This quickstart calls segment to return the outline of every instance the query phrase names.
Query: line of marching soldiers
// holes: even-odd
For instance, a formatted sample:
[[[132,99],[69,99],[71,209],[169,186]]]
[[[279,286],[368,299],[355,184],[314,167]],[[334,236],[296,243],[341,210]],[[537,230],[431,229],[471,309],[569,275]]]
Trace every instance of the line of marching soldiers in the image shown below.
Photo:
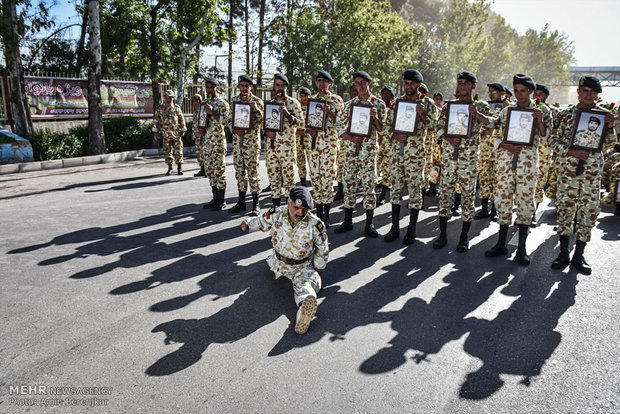
[[[477,81],[475,74],[467,71],[458,73],[455,100],[444,102],[441,93],[430,97],[421,72],[410,68],[403,73],[403,95],[397,98],[393,89],[386,85],[377,97],[371,91],[372,77],[361,70],[352,74],[351,100],[345,102],[330,90],[333,80],[328,71],[317,71],[314,83],[317,92],[313,95],[308,88],[300,88],[300,102],[288,95],[289,81],[283,73],[274,75],[270,101],[265,102],[252,93],[253,80],[244,74],[238,78],[238,92],[230,104],[218,96],[218,80],[205,78],[206,100],[196,94],[192,100],[194,106],[193,133],[202,175],[208,177],[214,197],[203,208],[221,210],[225,205],[225,162],[226,148],[225,125],[232,130],[233,159],[239,197],[229,213],[245,213],[248,187],[252,198],[251,216],[259,215],[258,199],[261,191],[258,170],[262,139],[273,206],[277,207],[295,184],[295,165],[302,185],[306,185],[307,163],[318,217],[329,227],[331,206],[335,199],[343,199],[344,221],[334,228],[335,234],[353,230],[352,217],[360,184],[366,218],[364,233],[370,237],[379,237],[372,221],[375,207],[385,202],[389,188],[392,224],[384,239],[388,243],[400,238],[399,222],[403,195],[408,192],[409,225],[401,243],[414,244],[419,211],[423,206],[423,196],[439,193],[439,235],[431,245],[439,250],[448,244],[447,221],[461,209],[462,227],[456,248],[459,253],[469,249],[468,232],[474,219],[495,218],[500,226],[497,243],[484,254],[489,257],[507,256],[507,236],[515,207],[519,241],[514,260],[524,266],[531,262],[525,248],[529,227],[535,225],[535,212],[545,193],[556,201],[560,253],[551,267],[561,270],[570,265],[586,275],[592,272],[582,255],[601,208],[600,184],[603,173],[610,194],[604,199],[609,203],[618,203],[616,179],[620,179],[620,157],[614,125],[616,108],[603,103],[598,96],[602,89],[598,78],[587,76],[581,78],[577,90],[579,103],[562,110],[546,103],[550,90],[527,75],[514,75],[512,88],[496,83],[488,84],[489,101],[480,100],[475,92]],[[180,109],[172,101],[174,93],[167,90],[165,104],[157,111],[153,131],[161,133],[169,175],[172,170],[173,154],[181,175],[182,154],[177,145],[186,127]],[[576,145],[575,137],[583,113],[591,114],[592,136],[601,138],[593,146]],[[514,128],[519,111],[523,112],[521,126],[529,131],[524,141]],[[475,213],[475,197],[479,183],[482,208]],[[577,236],[572,259],[569,254],[569,240],[574,232]],[[377,171],[381,174],[380,195],[376,197]],[[611,164],[614,168],[604,168],[605,155]],[[581,136],[589,138],[588,131],[580,131]],[[407,118],[413,121],[408,131]],[[334,181],[339,187],[334,195]]]

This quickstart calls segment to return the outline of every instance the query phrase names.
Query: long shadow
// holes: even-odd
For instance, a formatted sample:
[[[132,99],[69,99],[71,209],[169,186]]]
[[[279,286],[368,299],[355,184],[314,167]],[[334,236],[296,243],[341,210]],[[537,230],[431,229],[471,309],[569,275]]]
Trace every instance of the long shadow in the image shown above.
[[[602,237],[603,240],[615,241],[620,239],[620,217],[611,215],[600,218],[597,222],[597,227],[601,229],[604,233]]]
[[[85,193],[95,193],[107,191],[114,191],[131,190],[172,184],[176,184],[180,182],[187,181],[192,181],[197,179],[193,177],[188,177],[180,178],[175,176],[170,179],[163,179],[156,181],[150,182],[146,182],[134,183],[116,186],[100,189],[85,190]],[[99,183],[95,183],[91,185],[102,185]]]

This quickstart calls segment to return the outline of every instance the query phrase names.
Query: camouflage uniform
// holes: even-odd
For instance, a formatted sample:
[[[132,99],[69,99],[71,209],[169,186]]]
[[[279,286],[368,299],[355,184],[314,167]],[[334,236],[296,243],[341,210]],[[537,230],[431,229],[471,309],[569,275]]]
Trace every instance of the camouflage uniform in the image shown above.
[[[224,100],[216,96],[213,98],[207,98],[202,104],[208,103],[213,107],[213,111],[219,115],[219,121],[209,115],[208,123],[205,134],[203,138],[203,145],[202,149],[206,176],[209,180],[211,187],[215,187],[220,190],[225,189],[226,185],[225,164],[226,148],[226,136],[224,130],[224,125],[228,122],[229,112],[229,104]]]
[[[307,296],[315,297],[321,288],[321,278],[316,269],[325,269],[329,251],[327,234],[322,222],[312,213],[308,212],[301,221],[294,225],[289,217],[288,206],[281,207],[273,207],[261,215],[252,219],[247,222],[250,233],[260,230],[270,232],[273,246],[273,254],[267,258],[267,263],[277,278],[283,276],[291,280],[293,284],[295,301],[297,305],[301,304]]]
[[[180,137],[178,133],[187,131],[184,117],[181,108],[173,102],[170,106],[163,105],[158,108],[154,117],[153,132],[159,132],[163,147],[164,155],[166,164],[170,166],[173,162],[173,157],[172,152],[174,148],[174,163],[181,164],[184,162],[183,157],[183,149],[182,134]]]
[[[497,128],[494,128],[491,134],[481,134],[480,139],[477,165],[478,169],[478,178],[480,186],[480,190],[479,197],[482,199],[493,199],[493,190],[495,187],[496,181],[497,156],[495,148],[495,140],[497,133]],[[496,119],[499,115],[499,112],[492,114]]]
[[[325,130],[318,130],[315,142],[315,148],[311,149],[311,141],[309,144],[309,156],[310,176],[314,192],[313,197],[316,204],[331,204],[334,198],[333,189],[333,184],[336,174],[336,160],[338,149],[338,133],[337,124],[326,116]],[[335,114],[337,118],[336,122],[342,113],[344,103],[341,97],[335,94],[328,92],[324,97],[325,104],[329,106],[331,112]],[[314,95],[314,99],[321,99],[318,95]],[[313,139],[308,136],[309,141]]]
[[[498,225],[510,225],[512,221],[513,201],[516,206],[517,214],[515,225],[530,225],[535,209],[534,195],[538,168],[538,146],[542,142],[546,142],[550,131],[551,123],[551,113],[548,107],[544,106],[539,107],[543,114],[543,122],[547,128],[547,136],[541,136],[537,126],[532,146],[522,146],[518,155],[517,168],[513,172],[512,167],[513,154],[499,146],[503,140],[508,108],[516,108],[517,104],[511,104],[503,109],[497,122],[498,133],[496,139],[497,156],[496,183],[494,198],[498,214]],[[536,108],[535,104],[531,102],[528,108]]]
[[[195,151],[197,160],[200,166],[204,168],[204,161],[202,151],[202,142],[203,138],[200,133],[198,125],[198,121],[200,110],[200,108],[193,110],[192,121],[193,121],[192,128],[192,137],[195,143]]]
[[[310,149],[310,143],[311,137],[305,130],[305,126],[302,126],[297,129],[296,138],[296,163],[300,179],[305,179],[307,176],[307,168],[306,168],[308,156]],[[303,117],[305,121],[305,115],[307,111],[307,105],[301,105]]]
[[[354,209],[356,203],[356,199],[355,195],[358,183],[361,178],[362,183],[363,197],[363,205],[365,210],[374,210],[376,201],[375,197],[376,171],[375,167],[377,148],[377,138],[378,132],[375,127],[372,119],[370,119],[370,137],[363,139],[360,145],[359,155],[355,155],[356,149],[356,144],[348,140],[343,140],[343,160],[344,208]],[[359,97],[354,98],[345,104],[343,116],[339,124],[341,131],[345,131],[349,122],[350,110],[350,105],[354,103],[363,103],[371,105],[377,110],[377,116],[380,121],[385,127],[386,114],[386,107],[384,102],[379,98],[371,94],[367,101],[361,101]]]
[[[557,211],[557,231],[560,236],[570,236],[573,232],[573,220],[577,212],[576,239],[586,243],[590,241],[591,229],[595,226],[597,217],[600,212],[600,181],[604,158],[602,151],[590,153],[584,164],[584,171],[578,176],[574,175],[580,160],[575,157],[568,155],[568,147],[576,119],[578,107],[574,106],[559,113],[554,122],[554,130],[550,139],[554,151],[557,155],[558,175],[558,184],[556,205]],[[607,131],[603,149],[608,150],[616,141],[615,127]],[[593,109],[606,111],[605,108],[596,104]]]
[[[296,129],[303,126],[304,120],[300,102],[286,95],[285,101],[278,101],[278,103],[284,103],[292,118],[290,121],[285,116],[283,122],[283,130],[279,132],[275,132],[275,139],[272,146],[272,140],[266,137],[265,144],[265,155],[268,175],[272,192],[272,198],[279,200],[283,191],[287,194],[295,184],[295,180],[296,142]]]
[[[232,102],[240,102],[255,103],[258,110],[252,114],[252,124],[251,129],[245,131],[243,138],[233,132],[233,160],[235,171],[235,176],[239,192],[246,192],[248,187],[248,182],[252,194],[260,194],[259,166],[260,150],[260,131],[263,121],[263,115],[264,107],[262,99],[251,93],[244,100],[240,94],[232,98]],[[232,131],[232,112],[227,122]]]
[[[377,158],[376,162],[377,168],[377,172],[381,171],[381,184],[386,187],[391,187],[392,183],[391,176],[391,157],[390,153],[391,147],[391,136],[385,127],[378,135],[379,140]],[[390,120],[390,113],[393,112],[392,108],[387,108],[387,114],[386,118]]]

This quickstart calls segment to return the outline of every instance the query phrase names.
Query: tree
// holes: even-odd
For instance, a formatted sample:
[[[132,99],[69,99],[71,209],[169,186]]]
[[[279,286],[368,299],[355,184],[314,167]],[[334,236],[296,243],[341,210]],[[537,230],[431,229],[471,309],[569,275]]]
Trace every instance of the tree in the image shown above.
[[[89,10],[88,29],[90,41],[89,51],[90,53],[88,77],[88,106],[89,154],[96,155],[105,153],[105,141],[102,120],[102,113],[100,89],[101,83],[101,64],[102,60],[101,51],[100,26],[99,13],[99,0],[89,0]]]

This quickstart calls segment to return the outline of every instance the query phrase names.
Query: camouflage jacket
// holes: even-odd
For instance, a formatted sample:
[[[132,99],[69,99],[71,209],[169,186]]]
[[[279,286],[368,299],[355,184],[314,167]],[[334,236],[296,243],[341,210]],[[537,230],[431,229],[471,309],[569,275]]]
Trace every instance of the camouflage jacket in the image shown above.
[[[322,221],[315,215],[310,212],[299,222],[295,226],[290,219],[288,205],[275,208],[271,208],[260,216],[253,218],[247,222],[250,233],[260,230],[264,232],[270,231],[274,251],[285,258],[299,261],[309,258],[307,262],[301,263],[301,267],[311,263],[315,269],[325,269],[329,251],[327,233]]]
[[[274,100],[279,104],[285,103],[284,104],[291,116],[290,120],[286,117],[284,117],[282,131],[276,132],[275,140],[279,143],[291,148],[296,147],[296,132],[297,128],[303,128],[305,123],[300,102],[290,96],[286,96],[284,100],[278,99]]]
[[[231,100],[233,104],[231,108],[230,114],[226,122],[230,129],[233,130],[233,120],[234,102],[255,103],[257,108],[257,111],[251,113],[251,129],[245,131],[244,138],[245,142],[253,141],[260,142],[260,131],[263,123],[264,107],[262,99],[250,92],[246,100],[242,99],[241,95],[234,96]]]
[[[199,130],[198,123],[198,118],[200,113],[200,109],[196,109],[193,111],[192,120],[193,124],[192,125],[192,139],[195,141],[201,142],[202,141],[202,137]]]
[[[165,105],[160,106],[155,113],[152,131],[161,133],[163,139],[180,139],[179,132],[183,132],[187,131],[184,117],[181,108],[177,104],[173,103],[169,106]]]
[[[201,104],[209,104],[213,107],[213,111],[219,115],[219,121],[205,112],[203,116],[208,116],[206,131],[203,140],[206,142],[214,142],[221,143],[221,140],[225,142],[226,138],[224,128],[228,120],[229,112],[229,104],[224,100],[216,96],[216,97],[205,99]],[[204,123],[204,119],[200,120]]]
[[[377,111],[377,116],[384,129],[386,128],[387,108],[383,100],[371,94],[370,94],[367,100],[361,101],[359,97],[356,97],[348,101],[344,105],[343,114],[338,123],[338,128],[340,135],[344,134],[347,130],[351,113],[351,105],[357,103],[365,104],[373,106]],[[370,139],[364,139],[364,143],[369,142],[376,145],[379,132],[376,128],[374,122],[370,121]]]
[[[484,125],[481,120],[474,118],[470,115],[471,128],[469,138],[461,139],[460,146],[461,148],[470,147],[477,147],[480,139],[481,128],[491,129],[495,126],[495,120],[494,115],[491,111],[488,103],[480,100],[478,101],[472,101],[475,105],[478,111],[486,118],[490,121],[489,125]],[[443,111],[439,117],[437,125],[438,134],[438,138],[443,138],[446,131],[446,118],[447,116]],[[447,109],[447,103],[443,105]],[[466,102],[458,102],[461,103],[468,103]]]

